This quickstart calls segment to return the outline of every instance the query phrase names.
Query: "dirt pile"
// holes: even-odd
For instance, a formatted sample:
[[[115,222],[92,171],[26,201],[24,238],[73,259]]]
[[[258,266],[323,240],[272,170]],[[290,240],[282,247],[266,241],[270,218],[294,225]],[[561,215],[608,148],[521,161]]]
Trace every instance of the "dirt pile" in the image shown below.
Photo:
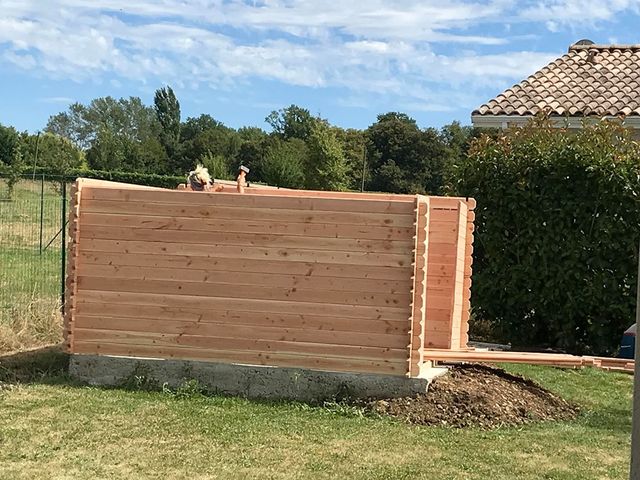
[[[570,420],[578,414],[578,408],[538,385],[533,381],[510,374],[501,369],[482,365],[452,366],[449,373],[434,380],[426,394],[415,397],[366,401],[363,406],[371,412],[396,417],[414,424],[457,427],[478,426],[485,428],[492,428],[518,425],[534,421],[557,420]]]

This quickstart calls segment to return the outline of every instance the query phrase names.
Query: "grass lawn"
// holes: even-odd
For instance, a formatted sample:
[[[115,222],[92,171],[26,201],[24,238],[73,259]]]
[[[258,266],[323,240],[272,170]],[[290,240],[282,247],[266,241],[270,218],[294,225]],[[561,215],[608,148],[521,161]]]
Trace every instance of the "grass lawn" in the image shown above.
[[[38,381],[6,388],[0,395],[0,479],[124,478],[219,479],[333,479],[623,479],[627,477],[630,444],[632,376],[589,369],[578,371],[526,366],[507,366],[510,371],[523,374],[582,406],[583,412],[577,421],[484,431],[477,429],[455,430],[438,427],[411,426],[388,419],[361,416],[354,409],[313,407],[290,403],[270,404],[231,398],[94,388],[75,385],[61,376],[46,376]]]

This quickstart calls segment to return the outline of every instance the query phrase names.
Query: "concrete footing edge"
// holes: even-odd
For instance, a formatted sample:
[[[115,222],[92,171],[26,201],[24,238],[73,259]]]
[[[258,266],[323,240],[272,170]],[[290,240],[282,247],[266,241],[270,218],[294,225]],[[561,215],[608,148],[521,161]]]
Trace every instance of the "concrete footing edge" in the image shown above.
[[[73,354],[70,359],[69,372],[72,377],[92,385],[119,386],[138,375],[146,379],[175,389],[189,380],[195,380],[207,390],[217,393],[258,399],[293,400],[311,403],[340,397],[365,398],[388,398],[409,396],[426,393],[431,378],[411,378],[388,375],[318,371],[309,369],[243,365],[212,362]]]

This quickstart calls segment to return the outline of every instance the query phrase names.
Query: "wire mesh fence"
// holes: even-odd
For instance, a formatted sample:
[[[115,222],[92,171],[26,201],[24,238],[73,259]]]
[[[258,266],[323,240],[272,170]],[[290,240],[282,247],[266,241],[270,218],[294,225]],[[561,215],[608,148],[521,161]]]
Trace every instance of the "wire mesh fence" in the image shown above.
[[[60,310],[64,295],[64,262],[66,238],[65,230],[66,218],[65,212],[69,188],[65,178],[39,175],[19,177],[13,186],[10,177],[0,176],[0,350],[9,350],[53,340],[60,332]]]

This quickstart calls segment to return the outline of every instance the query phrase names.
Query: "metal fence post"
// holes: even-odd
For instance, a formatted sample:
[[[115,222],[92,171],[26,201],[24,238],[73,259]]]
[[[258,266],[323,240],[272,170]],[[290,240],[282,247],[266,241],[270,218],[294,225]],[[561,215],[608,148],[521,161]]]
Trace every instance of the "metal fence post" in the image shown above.
[[[61,238],[61,309],[64,314],[65,293],[66,281],[65,275],[66,265],[66,219],[67,221],[66,208],[67,201],[66,194],[66,179],[63,177],[61,181],[62,183],[61,189],[62,195],[61,222],[61,227],[62,231]]]
[[[639,249],[638,266],[637,289],[636,314],[636,330],[635,353],[634,359],[635,363],[634,380],[633,405],[632,432],[631,457],[630,480],[640,480],[640,364],[640,342],[637,334],[640,333],[640,247]]]
[[[40,219],[39,242],[39,253],[42,254],[43,248],[43,228],[44,206],[44,184],[45,176],[43,173],[41,178],[40,201]]]

